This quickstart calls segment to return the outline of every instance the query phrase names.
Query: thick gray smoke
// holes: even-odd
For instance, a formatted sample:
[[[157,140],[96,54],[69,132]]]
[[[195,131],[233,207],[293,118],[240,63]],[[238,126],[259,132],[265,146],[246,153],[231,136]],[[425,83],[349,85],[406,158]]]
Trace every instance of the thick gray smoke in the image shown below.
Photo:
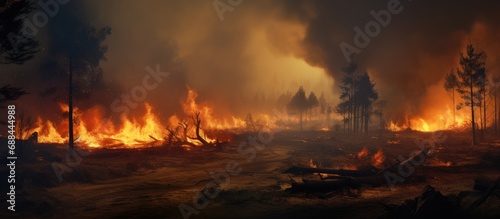
[[[107,104],[138,84],[147,72],[144,67],[160,64],[161,69],[172,73],[158,88],[148,95],[147,100],[167,114],[180,110],[179,102],[186,92],[185,84],[200,92],[200,101],[211,101],[222,113],[245,114],[260,105],[244,103],[258,95],[263,100],[276,98],[282,93],[295,91],[299,85],[304,85],[307,90],[324,91],[332,102],[337,101],[338,83],[342,76],[341,68],[347,64],[346,57],[339,46],[342,42],[356,47],[356,26],[364,33],[367,23],[380,22],[372,13],[383,14],[383,10],[397,9],[398,13],[391,13],[390,21],[381,14],[382,24],[368,43],[357,51],[356,58],[361,67],[360,71],[367,69],[374,80],[381,97],[387,101],[386,112],[393,119],[401,119],[409,113],[418,115],[436,101],[428,96],[448,98],[444,92],[434,93],[441,84],[445,74],[458,65],[458,58],[466,43],[471,42],[488,54],[487,67],[490,74],[499,74],[500,44],[497,39],[500,34],[500,1],[473,1],[387,0],[378,1],[284,0],[269,1],[263,0],[243,0],[241,4],[232,6],[229,1],[219,0],[231,9],[224,12],[222,22],[211,0],[181,1],[90,0],[86,1],[73,1],[60,8],[61,13],[52,19],[63,20],[68,16],[75,16],[97,27],[110,26],[113,32],[106,41],[108,46],[107,61],[102,64],[104,85],[92,89],[91,99],[102,104]],[[45,49],[29,66],[15,67],[14,73],[2,75],[22,85],[31,86],[30,78],[42,78],[47,80],[46,84],[55,83],[46,71],[38,71],[48,53]],[[50,42],[49,35],[41,33],[42,42]],[[55,84],[52,86],[64,89],[65,85]],[[45,31],[54,30],[46,27]]]

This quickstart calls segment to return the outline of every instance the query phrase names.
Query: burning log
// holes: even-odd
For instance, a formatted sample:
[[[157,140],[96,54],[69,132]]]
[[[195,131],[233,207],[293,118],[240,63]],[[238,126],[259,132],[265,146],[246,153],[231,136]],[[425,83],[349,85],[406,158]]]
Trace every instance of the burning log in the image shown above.
[[[300,167],[294,166],[285,171],[285,173],[316,173],[320,174],[320,180],[303,180],[303,183],[292,183],[291,192],[327,192],[343,188],[358,188],[362,185],[380,186],[387,182],[383,174],[387,171],[395,170],[409,164],[412,160],[420,160],[419,157],[428,155],[429,148],[423,148],[420,152],[406,160],[381,170],[374,167],[357,170],[331,169],[318,168]],[[335,176],[322,177],[321,173],[328,174],[335,174]],[[326,180],[328,179],[335,179],[333,180]]]

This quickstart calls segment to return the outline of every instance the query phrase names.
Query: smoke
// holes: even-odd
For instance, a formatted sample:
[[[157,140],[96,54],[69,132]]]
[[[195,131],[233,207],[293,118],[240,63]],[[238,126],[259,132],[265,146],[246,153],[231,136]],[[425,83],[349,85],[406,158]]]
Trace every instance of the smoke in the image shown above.
[[[354,45],[355,27],[363,29],[368,22],[375,20],[369,11],[387,10],[389,0],[380,1],[282,0],[271,1],[261,0],[247,0],[223,14],[224,21],[220,20],[211,0],[173,1],[93,0],[84,2],[74,1],[62,8],[56,19],[64,20],[69,16],[75,16],[97,27],[110,26],[113,32],[105,42],[108,46],[107,61],[102,63],[103,74],[101,86],[93,88],[90,99],[106,106],[112,101],[138,84],[147,72],[144,67],[159,64],[163,70],[172,74],[146,98],[165,115],[181,111],[179,103],[186,94],[186,84],[199,92],[199,101],[212,102],[220,114],[244,115],[263,104],[267,106],[282,93],[295,91],[301,85],[308,91],[314,91],[318,95],[324,91],[332,105],[337,103],[339,82],[342,76],[341,68],[347,64],[345,57],[339,46],[342,42]],[[400,1],[402,12],[391,16],[391,22],[356,55],[361,71],[367,70],[374,81],[382,99],[386,101],[385,115],[389,119],[402,121],[406,115],[424,115],[428,109],[439,108],[436,103],[449,101],[446,91],[441,89],[444,76],[452,68],[458,67],[458,58],[466,43],[470,42],[488,53],[487,68],[489,74],[498,74],[500,44],[497,40],[500,33],[500,2],[492,1],[471,2],[463,0],[450,2],[424,0]],[[44,70],[45,73],[29,73],[32,77],[45,79],[47,85],[51,79]],[[46,51],[28,65],[40,66]],[[12,72],[27,72],[29,68],[25,66]],[[54,84],[53,86],[64,90],[64,85]],[[26,81],[26,76],[16,82]],[[50,93],[50,87],[43,90]]]

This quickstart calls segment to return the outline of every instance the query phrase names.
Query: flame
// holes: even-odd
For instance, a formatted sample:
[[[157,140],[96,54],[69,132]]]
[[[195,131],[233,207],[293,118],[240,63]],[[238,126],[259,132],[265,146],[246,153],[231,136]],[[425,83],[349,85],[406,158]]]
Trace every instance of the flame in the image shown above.
[[[75,120],[74,129],[75,142],[90,147],[97,147],[108,144],[120,144],[130,146],[141,144],[141,143],[154,141],[154,139],[161,139],[165,132],[165,128],[153,113],[153,109],[150,104],[146,103],[144,105],[146,112],[139,120],[135,119],[130,119],[122,115],[121,120],[121,126],[115,126],[111,120],[104,118],[103,109],[97,106],[83,112],[78,107],[74,107],[74,116]],[[64,143],[68,142],[68,119],[63,119],[57,126],[51,121],[47,119],[44,123],[39,116],[37,122],[37,127],[30,132],[38,132],[38,141],[41,143]],[[69,109],[68,105],[60,103],[60,108],[63,113],[67,113]]]
[[[188,90],[187,99],[182,103],[181,103],[183,110],[186,115],[190,115],[196,112],[200,112],[200,117],[203,118],[203,122],[204,128],[208,129],[227,130],[232,129],[236,129],[241,128],[246,126],[245,121],[239,118],[233,116],[229,119],[219,119],[215,118],[212,108],[205,104],[201,105],[196,103],[196,98],[198,97],[198,93],[192,89],[188,86],[186,86]]]
[[[309,167],[312,168],[317,168],[317,166],[318,165],[314,164],[313,159],[310,159],[309,162]]]
[[[380,148],[374,155],[371,160],[371,162],[372,166],[377,167],[382,167],[383,162],[385,161],[386,157],[382,150]]]
[[[394,132],[408,130],[414,130],[424,132],[432,132],[440,130],[453,130],[463,128],[467,125],[470,120],[470,116],[467,111],[468,110],[456,111],[455,117],[453,111],[448,107],[444,112],[440,112],[426,113],[430,115],[424,117],[420,117],[406,118],[404,122],[398,123],[391,120],[388,124],[387,129]]]
[[[367,157],[369,152],[367,148],[365,146],[361,151],[357,153],[357,158],[361,159]]]
[[[319,131],[323,131],[327,132],[331,130],[327,127],[323,127],[319,129]]]
[[[169,134],[167,127],[183,135],[185,145],[181,146],[189,151],[193,145],[199,146],[203,143],[196,139],[195,113],[199,113],[200,124],[199,135],[211,144],[220,140],[225,141],[231,141],[227,134],[221,134],[220,130],[230,130],[236,132],[248,127],[246,121],[235,116],[215,117],[214,108],[207,103],[200,104],[196,102],[199,93],[187,86],[187,98],[180,102],[184,115],[171,115],[166,121],[162,121],[157,115],[153,106],[146,102],[142,103],[145,110],[144,115],[136,116],[122,114],[117,118],[112,119],[106,117],[106,111],[104,107],[97,105],[83,111],[77,107],[73,107],[74,124],[73,129],[76,144],[91,147],[103,147],[107,146],[118,147],[139,147],[161,145]],[[38,132],[38,142],[43,143],[67,143],[69,134],[68,121],[67,117],[58,121],[51,121],[38,116],[35,128],[31,129],[28,133]],[[253,116],[254,120],[253,122],[257,129],[267,128],[271,128],[275,126],[281,121],[274,117],[263,114]],[[70,107],[64,103],[59,103],[59,108],[62,113],[67,115]],[[222,140],[218,136],[225,136]],[[183,125],[188,128],[183,129]]]
[[[168,134],[167,127],[179,127],[181,122],[189,123],[186,135],[187,142],[197,146],[202,145],[200,141],[196,139],[196,128],[192,121],[195,111],[200,113],[201,126],[199,130],[200,136],[210,143],[218,141],[216,137],[210,134],[215,130],[238,129],[246,125],[244,120],[234,117],[230,117],[230,119],[217,119],[214,115],[213,109],[207,104],[199,104],[195,102],[198,95],[195,91],[188,87],[187,98],[181,104],[185,115],[182,121],[178,115],[171,115],[164,124],[158,117],[153,106],[146,102],[143,104],[145,111],[143,115],[134,117],[132,116],[120,115],[119,122],[106,118],[104,108],[97,105],[85,110],[81,110],[77,107],[73,107],[74,124],[73,129],[76,144],[91,147],[113,146],[114,147],[142,147],[148,145],[153,145],[163,140]],[[28,133],[38,132],[38,142],[43,143],[67,143],[69,132],[67,117],[58,121],[45,120],[38,116],[35,128],[31,129]],[[67,115],[69,111],[69,106],[64,103],[59,103],[59,108],[62,113]],[[190,149],[190,145],[184,145],[186,150]]]

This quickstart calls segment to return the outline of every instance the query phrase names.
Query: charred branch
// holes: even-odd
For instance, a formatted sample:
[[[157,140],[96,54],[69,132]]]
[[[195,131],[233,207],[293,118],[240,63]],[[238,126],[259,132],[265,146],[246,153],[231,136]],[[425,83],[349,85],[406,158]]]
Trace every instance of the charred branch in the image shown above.
[[[210,146],[211,144],[206,141],[200,134],[201,121],[200,116],[200,112],[195,112],[192,118],[194,124],[196,128],[196,138],[191,138],[199,141],[205,146]]]

